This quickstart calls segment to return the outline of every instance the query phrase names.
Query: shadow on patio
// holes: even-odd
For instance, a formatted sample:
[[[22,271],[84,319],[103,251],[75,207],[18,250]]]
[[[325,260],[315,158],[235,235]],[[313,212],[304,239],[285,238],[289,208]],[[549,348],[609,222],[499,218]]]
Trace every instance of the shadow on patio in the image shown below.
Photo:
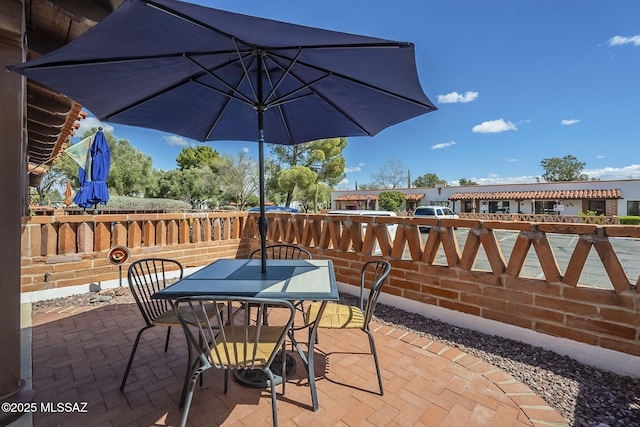
[[[373,327],[384,380],[385,396],[377,395],[377,379],[372,357],[368,355],[350,355],[347,351],[368,351],[366,335],[358,331],[321,330],[315,358],[320,409],[316,413],[310,410],[310,396],[304,369],[299,362],[297,374],[288,382],[284,397],[278,387],[278,417],[281,425],[349,425],[502,426],[565,425],[564,419],[526,386],[505,372],[469,354],[402,330],[376,324]],[[179,424],[181,415],[178,405],[186,366],[186,344],[182,330],[173,330],[168,353],[163,353],[165,328],[153,328],[144,333],[124,393],[119,387],[133,340],[142,322],[137,306],[129,304],[100,307],[60,308],[36,311],[32,315],[33,384],[37,403],[86,402],[86,412],[36,412],[33,419],[35,426],[70,425],[105,426],[166,426]],[[228,395],[222,393],[222,372],[213,368],[205,373],[203,386],[196,389],[188,423],[195,426],[228,425],[270,425],[270,398],[265,390],[246,388],[230,380]]]

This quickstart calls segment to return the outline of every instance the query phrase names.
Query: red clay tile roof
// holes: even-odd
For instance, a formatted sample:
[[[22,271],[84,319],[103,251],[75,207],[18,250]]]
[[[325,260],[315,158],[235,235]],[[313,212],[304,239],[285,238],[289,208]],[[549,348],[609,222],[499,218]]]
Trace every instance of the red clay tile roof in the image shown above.
[[[451,200],[525,200],[546,199],[557,200],[582,199],[621,199],[621,194],[620,189],[609,189],[607,190],[562,190],[540,191],[518,191],[502,192],[454,193],[448,198]]]
[[[378,196],[376,195],[342,195],[344,196],[340,196],[335,199],[337,201],[366,201],[367,199],[372,200],[378,200]]]
[[[413,200],[418,201],[422,199],[425,195],[426,194],[406,194],[405,196],[405,200]]]
[[[367,199],[372,200],[378,200],[378,195],[341,195],[334,200],[339,201],[366,201]],[[405,200],[421,200],[426,194],[405,194]]]

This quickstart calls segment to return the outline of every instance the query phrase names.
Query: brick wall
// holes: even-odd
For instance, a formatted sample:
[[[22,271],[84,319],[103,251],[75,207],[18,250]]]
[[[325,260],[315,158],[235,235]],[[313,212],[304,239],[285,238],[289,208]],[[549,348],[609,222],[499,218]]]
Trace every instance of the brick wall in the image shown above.
[[[540,224],[522,221],[438,220],[406,217],[362,217],[269,213],[268,239],[273,242],[280,241],[305,246],[315,258],[333,259],[337,281],[358,285],[360,270],[364,262],[377,257],[388,259],[394,266],[384,293],[600,347],[640,356],[640,325],[638,287],[640,280],[637,272],[627,271],[620,259],[630,255],[617,253],[610,240],[622,238],[640,245],[640,226],[553,223]],[[259,245],[255,216],[241,212],[212,214],[133,215],[108,217],[96,216],[54,218],[50,217],[27,218],[23,221],[22,270],[22,291],[27,291],[68,286],[118,278],[118,267],[110,265],[105,256],[111,244],[126,244],[130,249],[133,260],[146,256],[177,258],[187,267],[205,265],[219,258],[245,257]],[[580,279],[588,258],[597,256],[610,282],[608,289],[582,285]],[[550,238],[555,234],[570,235],[576,242],[567,265],[559,267]],[[504,255],[504,244],[495,236],[499,230],[509,230],[517,235],[508,257]],[[522,272],[532,255],[539,264],[542,277],[525,277]],[[486,258],[488,269],[480,270],[474,267],[481,256]],[[397,231],[393,239],[387,231],[389,223],[397,223]],[[426,239],[418,230],[419,225],[432,226]],[[458,241],[455,229],[464,231],[464,241]],[[363,233],[363,222],[368,225]]]

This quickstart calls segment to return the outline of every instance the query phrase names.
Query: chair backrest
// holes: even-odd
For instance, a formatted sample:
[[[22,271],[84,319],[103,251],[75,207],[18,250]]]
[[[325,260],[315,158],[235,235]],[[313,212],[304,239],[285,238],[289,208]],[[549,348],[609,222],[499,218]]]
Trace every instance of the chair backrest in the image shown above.
[[[266,247],[265,250],[267,259],[312,259],[312,255],[305,249],[299,246],[288,244],[274,244]],[[258,258],[261,254],[261,249],[256,249],[251,253],[250,258]]]
[[[179,261],[169,259],[159,258],[146,258],[134,262],[129,266],[128,273],[128,281],[130,289],[143,316],[148,326],[160,315],[171,309],[169,300],[151,299],[153,294],[179,279],[183,278],[183,268]],[[177,277],[175,272],[178,272]]]
[[[390,262],[383,260],[365,262],[361,272],[361,282],[359,307],[365,314],[364,324],[366,328],[374,313],[381,290],[389,274],[391,267]],[[366,301],[366,306],[365,308],[364,291],[367,284],[370,284],[370,288],[369,295]]]
[[[201,370],[205,370],[212,366],[219,368],[244,369],[264,369],[270,366],[278,350],[282,347],[295,315],[294,305],[287,301],[261,298],[196,296],[176,299],[174,310],[181,322],[189,341],[201,359]],[[247,310],[238,310],[239,307],[250,307],[258,310],[258,315],[254,316]],[[269,310],[268,323],[263,315],[264,310]],[[199,331],[195,335],[194,330]]]

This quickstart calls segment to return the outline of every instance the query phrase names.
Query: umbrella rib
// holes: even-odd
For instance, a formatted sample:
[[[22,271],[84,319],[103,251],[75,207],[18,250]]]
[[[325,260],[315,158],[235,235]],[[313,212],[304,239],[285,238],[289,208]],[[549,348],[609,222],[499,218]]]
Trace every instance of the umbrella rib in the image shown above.
[[[400,48],[414,45],[413,43],[407,42],[384,41],[380,42],[362,43],[340,44],[334,44],[303,46],[298,45],[294,46],[266,47],[262,49],[272,51],[277,50],[306,49],[324,49],[347,48],[368,48],[366,47],[377,48],[385,47],[392,48]],[[257,49],[261,49],[259,45],[247,42],[236,37],[213,26],[166,6],[160,4],[152,0],[144,0],[148,5],[158,10],[190,23],[209,30],[234,40],[239,40],[245,45],[253,47]]]
[[[278,105],[274,105],[277,109],[288,139],[290,143],[293,143],[293,137],[290,130],[289,126],[287,125],[287,121],[283,109]],[[274,86],[271,78],[271,74],[267,71],[266,75],[272,88],[271,93],[270,91],[269,98],[273,94],[275,94],[276,88],[284,78],[288,74],[286,73],[284,74],[276,86]],[[262,69],[269,70],[265,65]],[[265,109],[270,107],[272,105],[268,105]],[[276,67],[280,65],[276,63]]]
[[[258,96],[255,88],[254,87],[253,83],[250,78],[248,70],[241,54],[240,55],[240,50],[237,41],[235,37],[233,37],[232,40],[234,44],[239,60],[243,70],[244,76],[247,79],[255,100],[258,101]],[[257,56],[259,56],[258,52],[254,51],[254,55],[256,56],[256,60],[259,61],[262,59]]]
[[[264,99],[266,103],[273,96],[274,96],[276,91],[287,75],[289,75],[293,67],[297,62],[298,59],[302,52],[302,49],[299,49],[298,52],[293,59],[291,59],[289,64],[287,68],[276,84],[271,90],[267,97]],[[276,65],[280,65],[276,63]]]
[[[335,72],[322,67],[307,63],[303,61],[298,61],[298,64],[306,66],[315,70],[319,71],[347,80],[375,91],[389,96],[398,99],[423,107],[433,110],[433,106],[411,98],[397,94],[382,88],[353,78],[340,73]],[[290,59],[286,56],[275,54],[271,52],[273,56],[286,61],[290,61]]]
[[[187,58],[194,64],[203,70],[204,73],[210,76],[218,81],[234,93],[230,94],[222,90],[192,79],[195,82],[204,86],[221,94],[237,100],[252,106],[253,106],[255,101],[245,95],[235,87],[228,83],[208,69],[191,57],[187,56]],[[239,61],[243,62],[241,57]],[[241,95],[236,97],[235,94]],[[243,80],[241,78],[240,82]]]
[[[303,98],[305,95],[289,99],[284,99],[306,88],[313,92],[317,96],[322,99],[333,108],[341,114],[357,127],[366,135],[373,135],[353,117],[341,108],[340,108],[333,102],[328,99],[322,94],[313,88],[314,84],[332,75],[331,71],[325,70],[325,75],[312,82],[306,82],[293,72],[289,72],[290,77],[291,76],[303,85],[303,86],[275,100],[269,104],[270,107],[275,106],[279,106],[286,103]],[[273,62],[282,69],[285,68],[275,60]],[[279,108],[281,115],[283,111]],[[288,60],[288,58],[278,58]]]
[[[266,105],[268,107],[272,107],[280,105],[291,102],[291,101],[301,99],[312,94],[305,94],[298,96],[293,96],[296,94],[305,89],[310,89],[314,85],[319,82],[329,77],[331,75],[325,75],[320,77],[316,79],[311,82],[306,83],[301,81],[291,73],[288,74],[292,76],[302,83],[304,84],[295,90],[281,96],[275,99],[271,102]]]
[[[204,84],[195,80],[206,73],[210,75],[215,76],[211,71],[203,67],[187,54],[181,54],[178,56],[186,58],[203,69],[202,73],[196,75],[192,75],[177,82],[145,97],[134,103],[129,104],[106,116],[104,119],[108,120],[120,114],[147,102],[172,90],[189,81],[191,81],[202,85]],[[232,96],[219,89],[207,86],[211,89],[216,90],[228,97],[232,97]],[[227,66],[235,61],[229,61],[215,68],[218,69]],[[235,98],[242,102],[246,102],[239,98]],[[236,92],[241,93],[236,90],[232,88]],[[224,85],[224,81],[220,80]]]

